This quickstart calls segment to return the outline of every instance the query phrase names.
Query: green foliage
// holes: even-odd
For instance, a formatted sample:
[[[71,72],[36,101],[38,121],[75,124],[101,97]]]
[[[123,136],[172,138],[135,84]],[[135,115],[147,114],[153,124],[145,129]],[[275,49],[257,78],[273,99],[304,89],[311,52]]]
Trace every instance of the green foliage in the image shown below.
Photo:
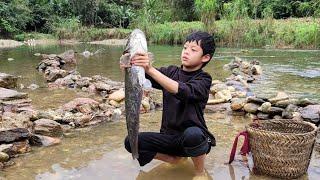
[[[169,0],[170,12],[171,10],[172,16],[172,20],[175,21],[191,21],[198,20],[198,16],[195,11],[195,7],[194,2],[196,0]]]
[[[130,6],[117,5],[116,3],[108,3],[104,1],[101,1],[98,5],[97,15],[98,19],[99,20],[95,23],[100,27],[127,27],[131,21],[135,16],[135,14]]]
[[[22,31],[25,30],[27,24],[30,20],[30,10],[27,5],[27,2],[23,0],[16,0],[8,1],[10,0],[6,1],[1,1],[0,4],[0,18],[1,16],[0,23],[0,30],[1,36],[8,36]]]
[[[201,18],[201,21],[204,22],[205,25],[209,26],[213,25],[214,22],[217,14],[218,6],[219,8],[217,0],[195,0],[195,8],[197,13],[200,14]]]
[[[299,19],[277,20],[277,21],[271,19],[261,20],[253,20],[245,19],[243,20],[238,20],[234,21],[226,20],[216,21],[216,38],[218,43],[223,46],[244,47],[262,47],[266,45],[270,45],[276,47],[284,47],[307,48],[320,48],[320,20],[304,19],[301,20]]]
[[[169,11],[167,4],[162,1],[154,0],[143,0],[142,8],[141,9],[137,11],[137,15],[133,21],[131,27],[135,28],[139,28],[145,30],[146,30],[148,26],[158,23],[162,23],[166,21],[170,21],[171,19],[171,14]]]
[[[149,26],[146,30],[146,34],[150,41],[154,43],[163,44],[179,44],[183,43],[187,35],[194,31],[203,30],[201,31],[205,30],[205,25],[201,22],[167,22],[160,24],[156,24]]]

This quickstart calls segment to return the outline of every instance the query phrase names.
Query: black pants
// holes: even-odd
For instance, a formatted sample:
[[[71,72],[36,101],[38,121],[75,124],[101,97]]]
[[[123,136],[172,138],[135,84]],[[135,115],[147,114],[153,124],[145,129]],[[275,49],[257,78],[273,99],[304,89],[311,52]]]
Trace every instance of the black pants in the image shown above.
[[[143,166],[151,161],[157,153],[161,153],[174,156],[187,157],[195,157],[210,152],[210,146],[208,142],[208,138],[207,138],[199,127],[189,127],[180,135],[171,135],[153,132],[143,132],[139,133],[138,138],[138,148],[139,157],[138,159],[140,166]],[[127,136],[124,143],[127,151],[131,153],[131,147]]]

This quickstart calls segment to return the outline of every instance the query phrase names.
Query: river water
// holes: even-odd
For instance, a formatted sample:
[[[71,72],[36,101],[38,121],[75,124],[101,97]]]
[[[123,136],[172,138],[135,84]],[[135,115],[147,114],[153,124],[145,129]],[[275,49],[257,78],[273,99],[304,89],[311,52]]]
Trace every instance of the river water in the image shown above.
[[[123,140],[126,134],[126,126],[123,118],[119,122],[103,123],[98,126],[76,130],[62,139],[62,144],[52,147],[33,147],[32,152],[14,159],[15,165],[0,172],[0,178],[11,179],[135,179],[143,180],[156,179],[193,179],[193,171],[190,159],[176,166],[172,166],[158,161],[154,161],[146,167],[140,169],[123,147]],[[88,96],[80,92],[69,90],[47,90],[43,76],[34,69],[41,58],[33,55],[37,53],[58,54],[70,49],[77,51],[78,70],[82,76],[90,76],[98,74],[108,77],[114,80],[123,81],[123,75],[118,66],[118,59],[122,52],[123,46],[111,46],[82,44],[71,46],[63,46],[57,45],[29,47],[24,46],[13,49],[0,49],[0,72],[21,76],[18,83],[26,87],[33,83],[37,84],[41,87],[36,90],[20,90],[27,92],[33,101],[33,106],[39,109],[55,108],[76,97]],[[248,49],[244,50],[238,49],[218,48],[213,61],[209,63],[205,69],[216,79],[222,80],[229,76],[229,72],[223,70],[223,65],[228,63],[236,56],[249,60],[256,59],[260,61],[264,72],[258,81],[251,86],[253,92],[260,96],[275,96],[277,91],[286,91],[290,96],[307,98],[320,102],[320,51],[308,50],[292,50]],[[233,116],[222,114],[205,114],[208,127],[215,135],[217,140],[217,146],[213,148],[207,158],[205,166],[210,179],[273,179],[268,177],[251,174],[252,163],[249,163],[249,168],[245,166],[240,157],[236,156],[236,160],[230,165],[226,165],[234,137],[239,131],[243,130],[249,120],[244,117]],[[150,46],[150,50],[155,56],[154,66],[158,67],[173,64],[179,65],[179,58],[181,50],[181,46]],[[141,131],[158,131],[160,126],[161,111],[141,115]],[[308,171],[301,179],[320,179],[320,153],[315,150]],[[84,58],[81,54],[85,49],[94,52],[99,49],[99,53],[88,58]],[[13,61],[8,61],[7,58],[13,58]]]

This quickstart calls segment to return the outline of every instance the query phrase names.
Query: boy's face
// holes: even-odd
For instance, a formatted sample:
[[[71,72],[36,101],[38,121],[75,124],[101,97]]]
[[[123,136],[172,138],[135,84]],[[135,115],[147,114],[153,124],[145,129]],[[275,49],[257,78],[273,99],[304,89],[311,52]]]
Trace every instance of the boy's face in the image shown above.
[[[184,69],[185,67],[185,70],[196,70],[201,68],[203,63],[204,63],[210,60],[210,56],[208,55],[203,56],[203,52],[202,48],[198,45],[196,41],[191,41],[193,42],[186,42],[184,45],[181,55],[181,62],[183,66]],[[201,43],[200,41],[199,44]]]

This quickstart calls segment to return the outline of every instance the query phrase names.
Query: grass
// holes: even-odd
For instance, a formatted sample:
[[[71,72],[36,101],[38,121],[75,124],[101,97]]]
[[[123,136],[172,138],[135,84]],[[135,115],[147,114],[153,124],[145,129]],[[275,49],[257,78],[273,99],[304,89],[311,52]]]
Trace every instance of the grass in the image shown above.
[[[244,47],[258,47],[271,46],[277,48],[291,48],[320,49],[320,19],[304,18],[299,19],[289,18],[291,19],[281,20],[268,19],[260,20],[245,19],[237,20],[220,20],[215,22],[213,27],[207,27],[201,22],[167,22],[160,24],[151,24],[142,28],[146,34],[149,41],[158,44],[180,44],[184,42],[186,36],[191,32],[199,30],[213,29],[218,46],[243,48]],[[81,26],[77,21],[72,21],[68,22],[64,22],[55,28],[53,35],[50,35],[38,33],[24,33],[15,36],[15,39],[20,41],[28,39],[50,39],[54,38],[63,39],[74,39],[82,41],[92,41],[108,39],[122,39],[128,37],[128,36],[132,30],[119,28],[105,29]]]

